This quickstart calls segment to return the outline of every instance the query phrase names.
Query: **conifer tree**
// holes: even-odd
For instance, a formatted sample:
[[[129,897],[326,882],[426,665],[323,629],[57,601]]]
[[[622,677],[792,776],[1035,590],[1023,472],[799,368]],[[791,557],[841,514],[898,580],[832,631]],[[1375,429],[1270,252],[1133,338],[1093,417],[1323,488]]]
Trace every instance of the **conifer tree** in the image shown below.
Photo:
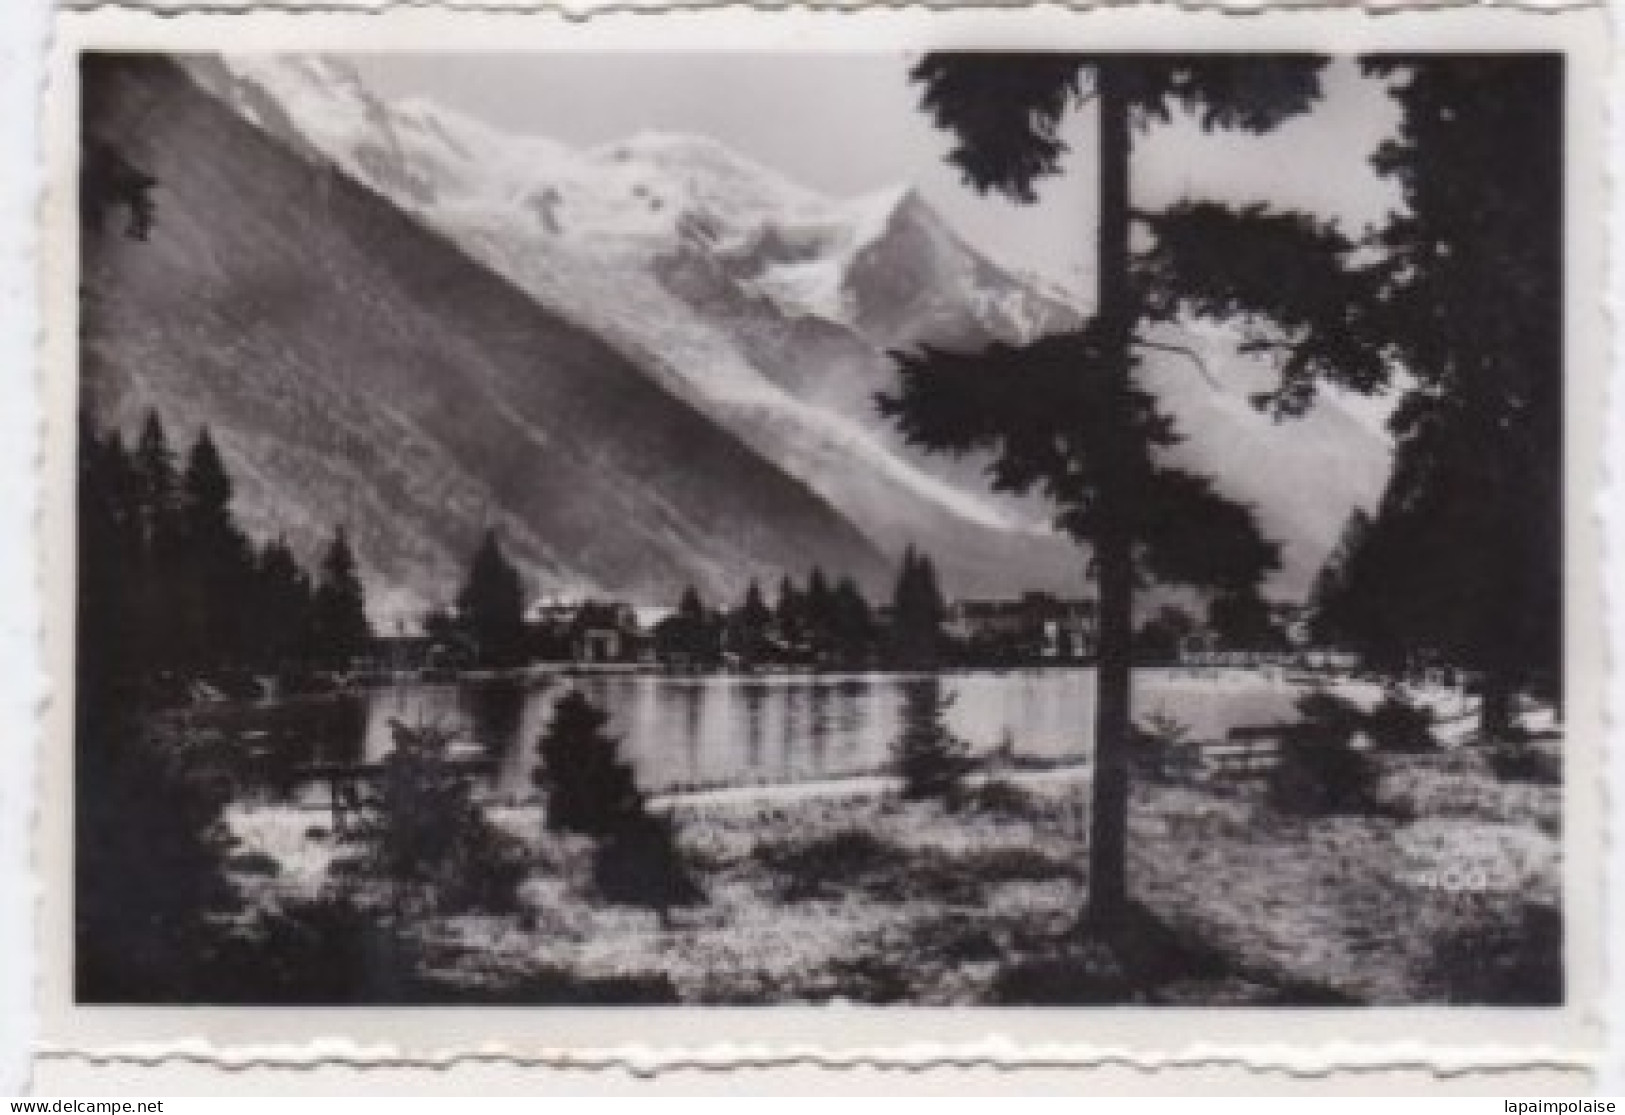
[[[526,634],[524,590],[519,572],[504,554],[494,530],[488,529],[472,560],[467,578],[457,598],[458,609],[465,629],[474,642],[481,662],[488,665],[514,665],[523,658]]]
[[[1502,740],[1513,730],[1513,694],[1538,683],[1560,690],[1562,652],[1563,490],[1563,206],[1564,66],[1561,54],[1434,57],[1379,56],[1365,61],[1367,71],[1384,77],[1402,112],[1400,131],[1377,153],[1373,165],[1400,185],[1405,206],[1379,232],[1377,326],[1412,381],[1389,422],[1396,439],[1395,468],[1373,523],[1350,562],[1334,613],[1366,653],[1395,665],[1420,649],[1475,671],[1482,677],[1481,735]]]
[[[875,624],[872,610],[856,582],[849,576],[841,576],[833,591],[831,605],[832,630],[835,644],[841,657],[850,662],[860,662],[870,654],[875,636]]]
[[[207,427],[203,428],[190,451],[180,485],[178,519],[183,555],[178,572],[176,630],[187,641],[189,661],[206,668],[244,661],[253,637],[246,625],[253,575],[250,544],[232,516],[233,485]]]
[[[1353,564],[1364,546],[1372,528],[1372,518],[1364,508],[1356,508],[1347,519],[1334,548],[1322,565],[1311,588],[1308,603],[1311,630],[1318,641],[1332,643],[1346,642],[1359,623],[1344,612]]]
[[[735,650],[753,661],[761,656],[766,646],[768,633],[773,621],[773,614],[764,602],[759,584],[753,578],[748,586],[744,599],[732,618],[733,640]]]
[[[945,718],[952,701],[942,694],[939,680],[932,678],[906,685],[903,691],[902,731],[893,748],[895,768],[901,779],[901,794],[905,800],[939,800],[953,807],[961,803],[965,790],[965,777],[976,767],[966,744],[952,733]]]
[[[312,610],[312,649],[317,658],[333,665],[346,665],[370,646],[372,633],[365,609],[364,591],[345,531],[341,526],[336,530],[323,558]]]
[[[1259,303],[1258,321],[1281,326],[1283,407],[1306,402],[1300,386],[1335,364],[1343,378],[1382,382],[1387,368],[1352,345],[1344,276],[1349,246],[1335,231],[1298,216],[1193,204],[1154,214],[1134,206],[1131,190],[1132,136],[1183,109],[1198,114],[1203,127],[1262,132],[1315,104],[1323,60],[1309,57],[965,53],[929,55],[912,70],[928,114],[957,139],[949,158],[972,187],[1032,203],[1038,179],[1058,172],[1066,148],[1059,126],[1072,109],[1091,104],[1097,119],[1095,162],[1099,204],[1095,245],[1097,288],[1093,317],[1082,329],[1020,346],[996,345],[984,353],[954,354],[928,348],[900,357],[901,389],[879,401],[913,444],[941,452],[991,451],[994,487],[1017,492],[1040,490],[1058,504],[1057,526],[1090,546],[1100,608],[1090,848],[1089,914],[1097,924],[1115,924],[1127,910],[1126,856],[1134,595],[1140,574],[1193,583],[1252,585],[1276,558],[1245,510],[1220,498],[1203,479],[1167,466],[1157,455],[1177,440],[1172,423],[1134,382],[1134,365],[1156,342],[1136,332],[1145,322],[1232,307],[1238,289]],[[1130,226],[1138,222],[1150,233],[1148,250],[1135,255]]]
[[[814,652],[819,655],[828,654],[834,645],[834,597],[822,567],[814,566],[810,574],[804,598],[804,616],[808,641]]]
[[[135,465],[144,516],[146,539],[149,546],[158,544],[162,536],[174,526],[173,517],[178,505],[178,480],[175,457],[161,420],[155,410],[149,410],[144,419],[135,454]]]
[[[564,695],[554,707],[553,715],[537,746],[541,762],[532,777],[545,796],[544,812],[547,829],[600,836],[630,828],[644,813],[644,801],[631,769],[619,756],[619,741],[607,733],[608,716],[578,691]]]
[[[893,655],[902,665],[919,668],[930,668],[937,663],[944,640],[942,626],[947,617],[947,610],[930,557],[920,554],[911,543],[906,549],[893,595],[891,641]]]
[[[308,577],[283,538],[279,537],[266,543],[260,550],[255,567],[255,590],[252,600],[252,624],[260,661],[273,669],[284,668],[303,659],[309,652],[308,641],[312,620],[312,588]]]
[[[774,614],[774,620],[780,640],[788,648],[795,649],[800,647],[805,635],[805,611],[804,600],[789,577],[784,575],[780,582]]]
[[[153,700],[146,683],[169,662],[156,656],[167,646],[168,627],[164,616],[151,610],[146,552],[151,471],[144,477],[115,432],[101,438],[87,418],[80,423],[78,507],[79,539],[75,705],[74,916],[76,996],[85,1002],[158,1001],[187,997],[198,962],[213,942],[211,917],[232,910],[237,897],[222,868],[232,840],[221,821],[221,796],[189,766],[189,751],[157,744],[145,718]],[[161,429],[149,422],[147,467],[164,459]]]

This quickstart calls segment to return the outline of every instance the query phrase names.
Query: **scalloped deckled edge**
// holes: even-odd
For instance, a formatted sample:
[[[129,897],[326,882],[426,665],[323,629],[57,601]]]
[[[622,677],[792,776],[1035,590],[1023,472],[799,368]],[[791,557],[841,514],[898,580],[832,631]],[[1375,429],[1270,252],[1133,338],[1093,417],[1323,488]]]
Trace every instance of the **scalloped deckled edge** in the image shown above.
[[[840,11],[960,8],[1006,9],[1048,7],[1085,11],[1153,6],[1184,11],[1222,12],[1241,15],[1272,11],[1358,11],[1381,14],[1474,8],[1559,13],[1567,11],[1608,6],[1605,0],[1348,0],[1280,0],[1178,0],[1151,5],[1135,0],[979,0],[975,3],[932,3],[925,0],[815,0],[770,0],[746,5],[731,0],[615,0],[604,4],[589,0],[561,0],[555,4],[530,0],[57,0],[57,8],[66,11],[126,10],[170,15],[247,13],[268,11],[322,13],[356,13],[435,9],[475,13],[549,13],[581,18],[626,12],[694,11],[736,7],[764,10]]]
[[[758,1044],[721,1043],[702,1050],[628,1046],[592,1051],[543,1050],[523,1054],[496,1045],[445,1054],[406,1055],[388,1044],[368,1045],[327,1038],[300,1045],[259,1045],[225,1049],[200,1038],[164,1043],[137,1043],[94,1050],[43,1045],[36,1054],[43,1058],[141,1066],[182,1061],[235,1071],[245,1069],[365,1065],[443,1069],[470,1064],[550,1067],[563,1070],[621,1070],[643,1078],[676,1071],[804,1066],[831,1069],[873,1068],[916,1071],[931,1068],[1123,1068],[1149,1073],[1173,1069],[1232,1068],[1299,1078],[1388,1071],[1423,1071],[1445,1079],[1481,1074],[1532,1071],[1594,1073],[1599,1058],[1550,1048],[1435,1049],[1413,1042],[1374,1048],[1339,1042],[1314,1049],[1297,1049],[1281,1044],[1235,1047],[1197,1044],[1180,1053],[1157,1054],[1112,1047],[1069,1044],[1025,1045],[1007,1039],[991,1038],[965,1045],[925,1043],[841,1054],[804,1045],[778,1049]]]

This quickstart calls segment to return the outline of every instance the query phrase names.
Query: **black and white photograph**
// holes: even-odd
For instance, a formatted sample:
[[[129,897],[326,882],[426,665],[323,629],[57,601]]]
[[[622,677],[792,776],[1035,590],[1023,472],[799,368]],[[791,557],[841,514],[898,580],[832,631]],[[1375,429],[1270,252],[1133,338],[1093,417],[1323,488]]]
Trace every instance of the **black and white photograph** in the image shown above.
[[[77,57],[76,445],[73,469],[72,998],[79,1004],[222,1006],[1564,1007],[1574,1002],[1565,810],[1575,751],[1572,657],[1573,427],[1564,414],[1578,367],[1566,270],[1570,59],[1556,50],[1330,52],[989,49],[511,50],[257,50],[247,37],[212,51],[88,50]]]

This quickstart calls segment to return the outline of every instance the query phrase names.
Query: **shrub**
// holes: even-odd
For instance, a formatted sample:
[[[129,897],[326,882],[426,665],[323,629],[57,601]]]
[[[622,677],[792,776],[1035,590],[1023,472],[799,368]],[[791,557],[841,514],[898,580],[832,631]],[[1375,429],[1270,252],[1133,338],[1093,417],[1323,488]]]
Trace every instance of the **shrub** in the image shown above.
[[[946,725],[945,714],[952,700],[942,696],[936,680],[907,687],[904,692],[903,731],[893,748],[896,771],[902,779],[901,794],[905,800],[938,800],[955,809],[965,801],[966,777],[976,766],[965,743],[953,735]]]
[[[201,966],[208,1001],[271,1004],[337,1005],[401,1001],[416,981],[420,960],[416,946],[377,915],[342,897],[290,903],[257,918],[246,931],[203,959]]]
[[[610,835],[629,824],[638,823],[644,814],[644,800],[629,766],[619,758],[619,741],[605,732],[608,716],[577,691],[565,695],[554,708],[553,716],[538,745],[541,762],[533,777],[544,795],[546,824],[550,830],[575,832],[595,836]]]
[[[1488,752],[1487,760],[1493,774],[1502,781],[1525,782],[1541,785],[1562,785],[1562,763],[1558,754],[1523,745],[1499,745]]]
[[[1523,902],[1511,915],[1461,929],[1441,940],[1433,958],[1433,973],[1448,1003],[1466,1005],[1544,1006],[1562,1004],[1564,996],[1562,913],[1552,906]]]
[[[1377,773],[1368,757],[1354,748],[1352,741],[1364,722],[1364,714],[1352,703],[1328,693],[1317,691],[1306,694],[1297,704],[1302,720],[1284,735],[1281,759],[1270,780],[1270,798],[1278,809],[1312,816],[1340,813],[1368,813],[1374,811]]]
[[[1131,758],[1137,772],[1147,777],[1162,780],[1172,780],[1182,777],[1195,770],[1199,760],[1196,746],[1190,739],[1191,728],[1164,710],[1158,710],[1133,728]]]
[[[864,877],[883,870],[897,860],[901,853],[895,846],[862,829],[846,829],[805,843],[787,843],[767,845],[759,849],[758,855],[769,868],[784,879],[783,897],[790,901],[827,897],[837,888],[860,885]]]
[[[913,989],[913,980],[917,973],[917,964],[910,960],[870,954],[861,954],[853,957],[843,957],[830,961],[826,971],[831,995],[853,1002],[875,1005],[895,1004],[907,1000]]]
[[[988,992],[992,1004],[1009,1006],[1116,1004],[1131,1001],[1137,988],[1109,949],[1097,944],[1088,947],[1071,949],[1061,955],[1018,959],[1000,968]]]
[[[1364,717],[1364,730],[1378,750],[1401,753],[1420,753],[1432,750],[1438,746],[1433,733],[1434,718],[1430,709],[1411,703],[1397,690],[1390,690],[1379,705]]]
[[[1024,819],[1032,817],[1036,811],[1035,799],[1031,792],[1005,778],[988,778],[968,791],[968,804],[975,810],[997,817],[1009,819]]]
[[[664,922],[671,908],[699,904],[705,896],[685,865],[670,818],[642,814],[639,818],[629,821],[603,839],[594,853],[594,881],[601,895],[611,902],[647,907],[656,911]]]
[[[545,795],[546,824],[550,830],[575,832],[600,838],[594,853],[594,881],[601,895],[610,902],[654,908],[664,922],[671,908],[703,902],[703,892],[686,865],[670,819],[651,816],[629,765],[619,759],[617,740],[606,733],[607,715],[578,692],[562,697],[538,746],[543,761],[534,778]]]
[[[191,738],[147,733],[110,698],[105,706],[81,709],[77,735],[75,833],[75,991],[86,1002],[184,1002],[197,975],[195,958],[217,938],[216,917],[241,909],[240,893],[228,874],[226,861],[236,843],[222,819],[222,788],[199,761],[200,749]]]

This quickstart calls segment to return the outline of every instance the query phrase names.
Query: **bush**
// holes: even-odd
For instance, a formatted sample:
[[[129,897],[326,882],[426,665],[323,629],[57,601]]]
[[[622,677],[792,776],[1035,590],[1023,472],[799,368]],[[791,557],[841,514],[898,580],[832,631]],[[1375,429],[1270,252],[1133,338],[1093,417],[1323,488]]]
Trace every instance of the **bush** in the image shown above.
[[[1132,730],[1131,760],[1137,773],[1150,778],[1167,781],[1186,777],[1197,769],[1200,760],[1197,747],[1190,739],[1190,727],[1166,712],[1160,710],[1151,714],[1143,724],[1136,724]]]
[[[968,791],[967,802],[974,810],[1005,819],[1028,819],[1036,813],[1036,804],[1033,793],[1006,779],[1000,778],[989,778]]]
[[[664,973],[589,976],[545,965],[470,984],[432,971],[445,963],[427,957],[423,945],[386,919],[343,898],[288,904],[276,913],[263,916],[221,950],[203,959],[200,998],[208,1002],[304,1005],[416,1004],[502,1004],[506,1005],[676,1003],[676,991]]]
[[[953,735],[946,725],[945,716],[951,700],[942,696],[937,682],[933,679],[925,683],[908,686],[904,691],[903,730],[893,749],[896,770],[902,781],[901,794],[905,800],[937,800],[955,809],[966,800],[966,777],[976,766],[965,743]]]
[[[1364,721],[1364,714],[1349,701],[1318,690],[1305,695],[1297,704],[1302,720],[1284,735],[1281,761],[1270,778],[1271,803],[1284,811],[1308,815],[1373,812],[1376,808],[1377,772],[1367,756],[1354,748],[1353,742]]]
[[[402,1001],[416,982],[420,958],[416,947],[376,914],[342,897],[285,904],[275,912],[262,915],[242,934],[205,958],[201,966],[207,1001],[228,1003],[338,1005]]]
[[[841,889],[860,885],[863,878],[885,869],[896,862],[901,853],[895,846],[862,829],[846,829],[808,842],[767,845],[759,849],[758,856],[774,872],[783,878],[783,897],[789,901],[829,897]]]
[[[606,733],[607,715],[578,692],[562,697],[538,746],[543,761],[534,778],[544,794],[546,823],[550,830],[575,832],[600,838],[594,853],[594,882],[607,901],[655,909],[664,921],[672,907],[694,905],[705,897],[684,861],[670,819],[651,816],[629,765],[619,759],[617,740]]]
[[[671,908],[696,905],[703,901],[703,892],[686,867],[670,819],[645,814],[634,821],[630,821],[603,839],[595,851],[594,880],[601,895],[609,901],[655,909],[664,921]]]
[[[1434,718],[1431,711],[1410,702],[1398,691],[1390,690],[1379,705],[1364,717],[1364,730],[1375,746],[1382,751],[1401,753],[1421,753],[1433,750],[1438,746],[1433,733]]]
[[[1133,1001],[1137,989],[1116,958],[1104,946],[1094,946],[1070,949],[1061,955],[1020,959],[1003,966],[998,972],[989,990],[989,999],[995,1005],[1020,1006],[1118,1004]]]
[[[1501,745],[1487,752],[1487,760],[1493,774],[1503,782],[1525,782],[1540,785],[1556,786],[1562,784],[1562,763],[1559,754],[1522,745]]]
[[[644,815],[644,800],[629,766],[619,759],[619,742],[605,732],[608,716],[577,691],[565,695],[554,708],[553,716],[538,745],[541,762],[533,777],[544,795],[546,824],[550,830],[575,832],[593,836],[611,835],[629,824],[639,823]]]
[[[1509,916],[1462,929],[1440,941],[1433,959],[1433,974],[1448,1002],[1461,1005],[1545,1006],[1564,1002],[1563,929],[1561,913],[1554,907],[1524,902]]]
[[[217,939],[216,918],[239,911],[242,901],[225,863],[236,843],[222,819],[224,802],[219,784],[201,764],[194,739],[147,733],[109,698],[105,705],[80,709],[75,780],[75,994],[83,1002],[185,1002],[196,977],[196,958]]]

